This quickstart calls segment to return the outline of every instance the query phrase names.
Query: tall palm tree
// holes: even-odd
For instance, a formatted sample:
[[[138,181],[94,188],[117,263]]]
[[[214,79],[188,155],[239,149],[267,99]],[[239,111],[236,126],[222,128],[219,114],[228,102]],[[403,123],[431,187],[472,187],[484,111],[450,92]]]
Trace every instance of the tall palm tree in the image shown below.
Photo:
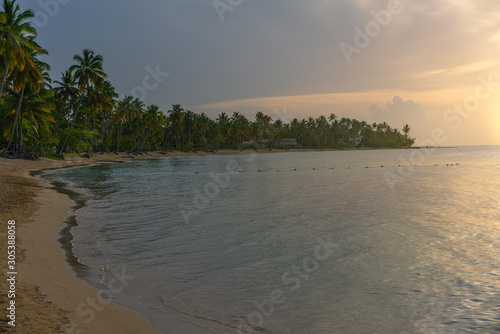
[[[0,86],[0,100],[1,100],[5,82],[8,74],[14,68],[23,69],[25,65],[29,65],[33,66],[33,62],[30,58],[30,53],[34,51],[41,53],[43,49],[33,40],[37,35],[37,31],[31,24],[30,19],[34,17],[34,13],[30,10],[21,12],[19,6],[15,0],[3,0],[3,10],[0,15],[0,52],[4,68]]]
[[[77,87],[75,85],[74,79],[71,73],[72,72],[68,70],[64,72],[62,72],[61,81],[53,81],[60,86],[54,87],[55,96],[56,100],[61,103],[66,107],[66,114],[68,117],[68,128],[69,126],[69,121],[70,107],[71,103],[77,99],[78,91]]]
[[[8,127],[4,128],[4,135],[11,131],[10,136],[11,142],[14,132],[18,132],[19,138],[19,144],[22,150],[23,135],[22,126],[17,126],[13,123],[22,124],[22,119],[28,120],[33,130],[37,133],[41,132],[50,133],[49,123],[54,122],[50,112],[56,107],[50,100],[53,95],[53,90],[43,89],[38,92],[34,92],[32,85],[28,83],[21,92],[20,92],[8,87],[6,97],[4,101],[6,108],[11,111],[12,115],[20,109],[19,122],[12,120],[8,123]],[[6,146],[9,147],[10,143]]]
[[[217,126],[219,127],[222,138],[221,143],[222,143],[222,147],[225,148],[226,146],[226,141],[228,141],[231,134],[231,125],[230,120],[226,113],[222,112],[223,113],[219,114],[216,120],[217,122]]]
[[[176,144],[178,148],[181,146],[181,133],[183,129],[182,126],[184,115],[184,109],[178,104],[174,104],[173,106],[172,104],[172,109],[167,112],[171,115],[169,115],[169,119],[172,126],[176,133]]]
[[[146,142],[155,132],[159,130],[160,118],[162,114],[158,106],[154,105],[150,105],[146,110],[142,118],[143,128],[144,130],[141,137],[139,141],[137,141],[135,145],[129,152],[130,155],[138,146],[138,150],[140,153],[143,149]]]
[[[102,55],[96,55],[91,49],[83,49],[83,56],[75,55],[72,59],[78,63],[71,66],[68,70],[72,73],[80,94],[78,105],[64,141],[60,148],[59,153],[63,152],[70,134],[78,115],[84,96],[89,93],[90,86],[95,84],[99,80],[107,77],[107,74],[103,70],[102,63],[103,65],[103,59]]]
[[[22,132],[22,121],[21,108],[25,90],[28,85],[36,93],[44,88],[46,79],[45,76],[46,72],[50,70],[50,66],[38,59],[38,52],[33,50],[22,69],[16,67],[10,74],[9,79],[12,83],[12,87],[14,91],[19,93],[19,102],[15,113],[13,127],[9,141],[4,151],[4,154],[8,150],[12,141],[16,127],[19,127],[18,148],[21,152],[23,147]],[[40,50],[41,54],[48,54],[45,49]]]
[[[90,131],[93,132],[96,126],[96,119],[99,114],[103,114],[101,118],[104,118],[105,109],[107,111],[112,106],[113,102],[112,101],[113,97],[111,96],[110,87],[112,88],[111,84],[103,79],[99,79],[89,90],[88,97],[88,103],[90,114],[90,119],[92,119],[92,123],[90,127]],[[94,135],[90,135],[89,138],[88,153],[89,158],[92,150],[92,144]],[[101,128],[102,130],[102,123]]]
[[[101,104],[102,111],[101,128],[101,134],[100,138],[102,145],[103,150],[109,151],[109,147],[103,143],[105,135],[107,134],[108,124],[108,120],[111,113],[116,105],[116,99],[118,95],[115,90],[115,89],[109,81],[105,81],[101,89],[102,93],[104,97]]]
[[[114,122],[118,125],[117,144],[115,153],[118,153],[120,151],[121,135],[124,122],[125,123],[130,119],[134,112],[134,99],[131,95],[126,95],[122,100],[118,101],[116,109],[113,118]]]

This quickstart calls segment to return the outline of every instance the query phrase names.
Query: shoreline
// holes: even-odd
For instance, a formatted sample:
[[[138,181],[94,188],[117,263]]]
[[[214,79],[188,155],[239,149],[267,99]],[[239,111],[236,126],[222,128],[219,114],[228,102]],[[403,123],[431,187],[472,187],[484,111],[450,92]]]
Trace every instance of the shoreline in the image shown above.
[[[148,153],[132,157],[123,153],[94,154],[90,159],[78,156],[57,160],[42,158],[38,161],[0,158],[0,183],[3,189],[0,193],[0,217],[2,224],[0,235],[0,260],[5,269],[7,264],[7,220],[16,220],[16,263],[18,270],[15,301],[19,306],[16,312],[16,327],[8,325],[5,313],[2,318],[6,320],[0,322],[0,331],[8,333],[26,332],[35,333],[112,333],[118,330],[122,333],[160,333],[141,313],[113,302],[97,313],[102,315],[100,320],[96,317],[88,323],[78,315],[77,307],[86,302],[88,298],[96,297],[99,290],[77,276],[76,272],[67,259],[68,253],[61,242],[61,231],[68,227],[67,219],[75,203],[68,195],[59,193],[49,181],[36,176],[47,170],[84,166],[93,164],[116,163],[142,159],[152,159],[195,156],[240,154],[254,153],[255,151],[222,150],[215,153],[209,152],[170,152],[166,154]],[[183,329],[185,333],[202,334],[211,332],[202,328],[207,324],[214,326],[214,324],[171,310],[169,327],[161,329],[165,333],[178,333]],[[9,292],[7,281],[7,269],[0,272],[0,291]],[[0,304],[7,309],[9,302],[6,293],[1,293]],[[71,329],[72,323],[77,325],[81,332]],[[261,151],[256,153],[276,153],[280,151]],[[90,312],[88,308],[80,308],[80,312]],[[121,329],[115,324],[125,324]],[[143,305],[139,307],[145,310],[149,308]],[[158,326],[159,322],[152,320]],[[125,325],[131,323],[132,327]]]
[[[0,159],[0,182],[5,186],[0,197],[1,216],[5,226],[0,233],[0,245],[6,250],[7,232],[7,220],[15,219],[18,226],[17,243],[17,257],[19,270],[16,299],[21,305],[16,315],[17,326],[13,328],[0,321],[0,331],[13,332],[24,330],[32,333],[63,332],[71,333],[76,331],[64,331],[64,326],[70,322],[76,323],[83,333],[108,333],[117,330],[117,323],[125,324],[129,322],[140,325],[139,329],[125,325],[120,332],[125,333],[159,333],[141,314],[119,304],[109,304],[98,314],[104,319],[98,320],[97,315],[89,324],[77,314],[77,307],[89,297],[95,296],[99,290],[78,277],[70,262],[60,240],[62,230],[68,227],[67,218],[75,203],[68,195],[59,193],[49,181],[35,176],[46,170],[106,163],[124,162],[133,159],[151,159],[177,157],[261,153],[340,151],[336,149],[307,149],[277,150],[252,151],[225,150],[214,153],[202,152],[174,152],[163,155],[158,153],[148,153],[133,157],[122,154],[95,154],[92,158],[72,157],[65,160],[53,160],[42,158],[37,161]],[[186,320],[179,320],[186,315],[173,313],[172,326],[162,331],[178,333],[173,327],[186,325]],[[209,333],[202,323],[185,333]],[[0,287],[3,291],[7,287],[5,271],[2,271]],[[6,265],[6,252],[0,255],[0,260]],[[7,297],[3,295],[0,299],[1,304],[8,303]],[[200,319],[193,318],[187,321],[198,323]]]
[[[30,173],[40,173],[44,170],[104,163],[111,163],[129,160],[124,155],[101,154],[91,158],[73,157],[66,160],[54,160],[43,158],[36,161],[17,159],[13,160],[0,158],[0,182],[3,188],[0,194],[0,215],[3,227],[0,233],[0,248],[5,250],[0,254],[0,259],[5,269],[7,264],[7,220],[16,220],[16,265],[17,275],[15,300],[17,305],[15,327],[8,325],[5,312],[0,323],[0,331],[8,333],[28,332],[33,333],[161,333],[141,314],[121,305],[113,303],[107,304],[96,312],[94,318],[89,322],[92,308],[85,306],[88,297],[97,300],[97,294],[100,290],[77,277],[75,272],[66,258],[67,254],[59,240],[61,230],[67,227],[67,218],[75,204],[67,195],[57,192],[49,181],[36,177]],[[176,333],[188,324],[178,319],[177,315],[172,315],[168,332]],[[188,156],[182,153],[169,155],[151,154],[140,156],[137,159],[148,159],[175,156]],[[6,269],[0,275],[0,290],[8,292]],[[211,333],[193,324],[185,333]],[[0,302],[6,309],[8,304],[7,293],[1,293]],[[86,317],[82,318],[79,314],[86,313]]]

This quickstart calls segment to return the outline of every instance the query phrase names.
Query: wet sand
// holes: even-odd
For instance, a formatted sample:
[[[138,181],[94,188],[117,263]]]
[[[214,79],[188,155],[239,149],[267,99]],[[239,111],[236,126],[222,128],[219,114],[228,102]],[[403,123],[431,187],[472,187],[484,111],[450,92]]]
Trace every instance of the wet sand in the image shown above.
[[[135,159],[165,158],[164,157],[255,153],[252,151],[222,150],[215,153],[198,152],[194,153],[172,152],[166,155],[151,153],[131,157],[125,154],[96,154],[90,159],[76,156],[62,160],[41,159],[37,161],[0,159],[0,262],[3,269],[0,273],[0,302],[4,314],[0,316],[0,332],[17,333],[160,333],[141,315],[126,308],[99,298],[106,295],[106,289],[101,292],[78,278],[65,259],[66,255],[59,241],[59,232],[65,225],[64,220],[74,204],[68,197],[54,190],[48,181],[31,176],[30,172],[51,168],[102,163],[110,163]],[[208,324],[175,312],[167,313],[166,328],[163,310],[153,317],[152,321],[164,333],[185,333],[200,334],[214,332],[224,332],[227,328],[216,325],[212,323]],[[16,285],[16,328],[7,324],[6,311],[9,301],[6,292],[10,290],[7,281],[7,224],[8,220],[15,220],[17,229],[16,234],[16,269],[18,273]],[[287,152],[287,150],[263,150],[256,153]],[[202,327],[212,328],[209,332]],[[148,307],[138,305],[137,309]],[[198,323],[197,327],[189,322]],[[300,149],[292,151],[308,151]]]
[[[109,302],[106,298],[110,291],[97,289],[77,278],[65,259],[66,255],[59,241],[59,232],[65,225],[64,220],[75,203],[69,197],[54,190],[48,181],[33,177],[29,173],[37,170],[70,166],[114,162],[133,159],[127,155],[99,154],[90,159],[75,157],[64,160],[53,160],[42,158],[39,161],[0,159],[0,250],[0,262],[3,269],[0,274],[0,303],[4,314],[0,315],[0,332],[13,333],[168,333],[209,333],[211,332],[181,320],[175,312],[169,315],[168,328],[162,328],[161,332],[155,329],[145,317],[122,306]],[[15,327],[8,325],[7,310],[10,300],[7,295],[9,288],[7,280],[7,226],[9,220],[16,220],[16,283],[15,300],[16,304]],[[166,155],[156,154],[147,154],[134,157],[134,159],[157,158],[173,156],[206,155],[206,153],[190,154],[177,152]],[[228,154],[236,152],[224,152],[221,154]]]

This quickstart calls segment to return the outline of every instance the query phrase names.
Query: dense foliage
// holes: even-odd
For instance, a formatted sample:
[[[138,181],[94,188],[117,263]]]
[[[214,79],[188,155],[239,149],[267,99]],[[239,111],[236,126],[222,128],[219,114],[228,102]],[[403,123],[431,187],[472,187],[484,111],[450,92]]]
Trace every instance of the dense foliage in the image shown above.
[[[53,83],[48,74],[50,67],[39,59],[48,52],[36,42],[37,32],[32,26],[30,20],[34,16],[32,10],[22,11],[15,0],[3,0],[3,10],[0,14],[0,72],[2,76],[0,90],[0,122],[1,128],[0,145],[3,154],[14,155],[32,154],[48,156],[58,153],[85,152],[90,156],[93,152],[124,152],[135,153],[157,150],[163,152],[174,149],[187,151],[196,150],[215,150],[223,148],[267,148],[287,146],[310,148],[377,147],[409,147],[415,141],[408,136],[410,129],[406,124],[402,133],[385,123],[370,125],[363,121],[347,118],[337,118],[333,113],[328,117],[310,118],[301,120],[293,119],[288,124],[257,111],[254,122],[237,111],[230,116],[222,113],[214,120],[203,113],[198,114],[174,104],[170,110],[163,112],[155,105],[147,106],[140,100],[129,95],[120,100],[103,69],[103,58],[90,49],[83,50],[82,55],[74,55],[74,64]]]

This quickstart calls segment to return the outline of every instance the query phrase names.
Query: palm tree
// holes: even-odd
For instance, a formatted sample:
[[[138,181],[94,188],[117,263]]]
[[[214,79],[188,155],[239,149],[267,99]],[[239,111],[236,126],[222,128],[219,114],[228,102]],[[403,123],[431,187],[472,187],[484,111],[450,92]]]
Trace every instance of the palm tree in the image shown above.
[[[78,90],[75,86],[74,78],[69,70],[62,73],[61,81],[56,81],[54,82],[60,86],[54,88],[55,96],[56,100],[66,106],[66,111],[68,117],[69,115],[69,110],[70,102],[74,102],[77,98]],[[68,128],[69,126],[69,116],[68,118]]]
[[[143,133],[132,149],[130,149],[129,154],[130,154],[140,145],[138,152],[141,152],[143,148],[145,143],[154,132],[157,131],[157,126],[159,123],[159,119],[161,112],[159,111],[159,107],[155,105],[152,105],[147,108],[142,118],[143,129]]]
[[[25,65],[29,65],[34,66],[33,62],[30,58],[30,54],[34,51],[42,53],[42,48],[36,43],[34,39],[37,35],[37,31],[31,24],[30,19],[34,17],[34,13],[31,10],[21,11],[15,0],[3,0],[3,11],[0,15],[0,51],[4,68],[0,86],[0,100],[1,100],[5,82],[8,74],[14,68],[23,69]]]
[[[19,122],[16,118],[13,122],[15,125],[7,127],[11,130],[9,145],[8,143],[7,148],[9,147],[15,132],[18,132],[19,138],[19,150],[22,151],[23,136],[22,125],[22,120],[25,119],[29,121],[35,133],[40,134],[40,132],[46,133],[50,132],[49,123],[54,122],[51,113],[55,106],[50,100],[53,95],[53,91],[48,89],[43,89],[38,92],[34,92],[32,84],[28,84],[23,88],[22,92],[18,92],[12,89],[8,89],[6,97],[4,101],[6,106],[11,112],[12,114],[16,113],[17,114],[20,109]],[[20,126],[15,126],[17,122]]]
[[[113,107],[113,99],[114,89],[109,82],[103,79],[99,79],[89,90],[88,99],[88,104],[90,108],[90,116],[92,120],[92,125],[90,130],[92,133],[95,129],[96,119],[98,113],[103,114],[102,118],[104,119],[105,110],[106,111]],[[88,156],[90,157],[92,148],[93,134],[89,138],[88,152]],[[102,129],[102,124],[101,125],[101,131]]]
[[[117,145],[115,153],[120,152],[121,136],[123,126],[126,122],[132,118],[135,113],[135,109],[137,104],[134,98],[130,95],[126,95],[122,100],[117,103],[117,107],[115,111],[114,118],[115,123],[118,124],[118,128]]]
[[[36,93],[44,88],[44,82],[46,81],[45,72],[50,70],[50,66],[38,59],[38,53],[34,50],[30,55],[29,60],[26,61],[26,65],[21,69],[16,67],[11,73],[9,79],[13,83],[12,87],[14,91],[19,93],[19,100],[16,112],[15,111],[14,121],[10,138],[8,143],[3,153],[6,153],[10,146],[17,126],[19,125],[19,138],[18,136],[19,144],[18,148],[21,152],[23,145],[22,134],[22,115],[20,115],[22,103],[26,87],[29,85],[32,90]],[[46,50],[42,49],[40,54],[47,54]]]
[[[229,138],[231,133],[230,132],[231,125],[230,120],[226,113],[222,112],[223,113],[219,114],[216,120],[217,122],[217,126],[219,127],[221,135],[222,135],[222,145],[224,149],[226,145],[226,142]]]
[[[110,148],[103,143],[107,130],[108,120],[109,116],[117,104],[115,99],[119,96],[115,91],[115,89],[109,81],[104,81],[102,88],[101,86],[102,93],[104,97],[101,104],[102,111],[101,128],[101,134],[100,138],[102,145],[103,151],[108,151]]]
[[[83,49],[83,56],[75,55],[72,59],[78,63],[72,66],[68,69],[72,73],[80,94],[79,102],[72,121],[62,145],[61,145],[59,153],[63,152],[70,134],[78,115],[85,93],[90,93],[86,91],[99,80],[107,77],[107,76],[102,67],[103,59],[102,55],[96,55],[91,49]]]
[[[408,135],[411,129],[408,124],[405,124],[404,128],[403,126],[403,131],[405,138],[408,138]]]
[[[171,115],[169,115],[169,119],[176,133],[176,143],[178,148],[181,146],[180,135],[183,129],[182,126],[184,115],[184,109],[178,104],[174,104],[173,106],[172,104],[172,109],[167,112]]]

